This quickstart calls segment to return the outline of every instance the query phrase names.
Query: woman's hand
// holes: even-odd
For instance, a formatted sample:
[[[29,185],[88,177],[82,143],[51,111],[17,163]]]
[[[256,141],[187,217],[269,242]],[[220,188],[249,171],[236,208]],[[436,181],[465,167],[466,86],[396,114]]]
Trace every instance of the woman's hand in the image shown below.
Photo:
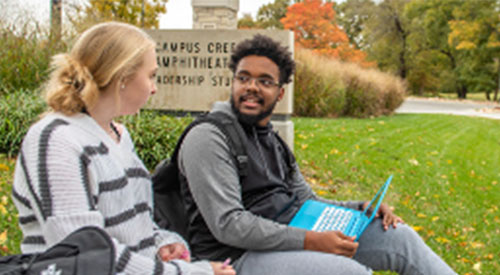
[[[231,265],[225,264],[221,262],[210,262],[211,265],[214,272],[214,275],[236,275],[236,272]]]
[[[389,226],[391,225],[395,228],[397,227],[397,223],[404,223],[404,221],[398,216],[394,214],[392,209],[387,204],[383,203],[382,203],[379,208],[377,212],[375,217],[382,217],[382,224],[384,228],[384,230],[388,230]],[[363,205],[363,209],[364,209],[368,206],[369,202],[365,202]]]
[[[158,250],[158,254],[162,261],[168,262],[169,261],[177,259],[186,260],[184,261],[190,262],[191,260],[189,250],[181,243],[174,243],[172,244],[166,245],[162,247]]]

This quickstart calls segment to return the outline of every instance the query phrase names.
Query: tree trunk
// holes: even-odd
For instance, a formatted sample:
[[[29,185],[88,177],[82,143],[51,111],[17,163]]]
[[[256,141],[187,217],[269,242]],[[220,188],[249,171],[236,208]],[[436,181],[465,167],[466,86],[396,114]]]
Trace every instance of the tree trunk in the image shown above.
[[[500,91],[500,60],[497,59],[497,83],[498,83],[496,91],[495,89],[494,97],[494,101],[497,101],[498,95],[498,94]]]
[[[50,0],[51,5],[50,24],[50,36],[52,41],[57,41],[59,40],[61,36],[62,16],[62,0]]]
[[[407,73],[407,68],[405,55],[406,51],[406,39],[408,35],[406,31],[404,30],[400,20],[399,17],[395,16],[394,21],[397,31],[400,33],[402,42],[402,49],[400,53],[399,54],[400,67],[399,71],[399,75],[402,79],[406,79]]]
[[[467,93],[467,89],[464,85],[460,85],[459,89],[458,87],[457,95],[459,99],[466,99]]]

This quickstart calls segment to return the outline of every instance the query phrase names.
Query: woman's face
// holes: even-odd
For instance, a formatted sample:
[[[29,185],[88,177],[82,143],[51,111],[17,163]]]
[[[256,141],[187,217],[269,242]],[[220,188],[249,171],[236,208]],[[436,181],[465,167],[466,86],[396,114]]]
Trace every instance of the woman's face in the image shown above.
[[[120,90],[121,102],[121,115],[136,114],[147,101],[152,94],[156,93],[156,72],[158,68],[156,60],[156,54],[153,48],[145,53],[143,63],[141,67],[137,71],[130,80],[125,82],[124,88]]]

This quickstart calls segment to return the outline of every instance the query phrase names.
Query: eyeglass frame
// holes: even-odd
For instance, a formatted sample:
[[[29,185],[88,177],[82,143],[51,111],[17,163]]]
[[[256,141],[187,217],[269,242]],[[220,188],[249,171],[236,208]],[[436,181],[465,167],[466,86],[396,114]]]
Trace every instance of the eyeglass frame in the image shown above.
[[[263,76],[255,77],[245,74],[235,74],[234,76],[233,74],[233,79],[241,85],[248,85],[253,81],[251,80],[255,80],[256,85],[262,89],[262,88],[266,89],[270,89],[274,87],[280,87],[282,86],[281,82],[277,82],[272,79],[271,77],[267,77]],[[245,80],[238,79],[242,77],[248,78],[249,79]],[[264,84],[261,82],[266,81],[271,82],[268,84]]]

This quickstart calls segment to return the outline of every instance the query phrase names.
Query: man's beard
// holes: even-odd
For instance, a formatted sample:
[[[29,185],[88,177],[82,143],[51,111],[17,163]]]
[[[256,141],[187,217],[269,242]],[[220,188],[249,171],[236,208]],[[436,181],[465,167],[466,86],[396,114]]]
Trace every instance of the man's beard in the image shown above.
[[[231,108],[236,115],[237,119],[242,123],[248,125],[255,125],[260,121],[265,118],[271,115],[274,109],[274,108],[278,101],[278,99],[274,100],[274,102],[266,109],[262,112],[258,114],[254,115],[245,114],[240,112],[236,107],[235,100],[233,94],[231,94],[230,99]],[[237,100],[241,101],[241,97]]]

